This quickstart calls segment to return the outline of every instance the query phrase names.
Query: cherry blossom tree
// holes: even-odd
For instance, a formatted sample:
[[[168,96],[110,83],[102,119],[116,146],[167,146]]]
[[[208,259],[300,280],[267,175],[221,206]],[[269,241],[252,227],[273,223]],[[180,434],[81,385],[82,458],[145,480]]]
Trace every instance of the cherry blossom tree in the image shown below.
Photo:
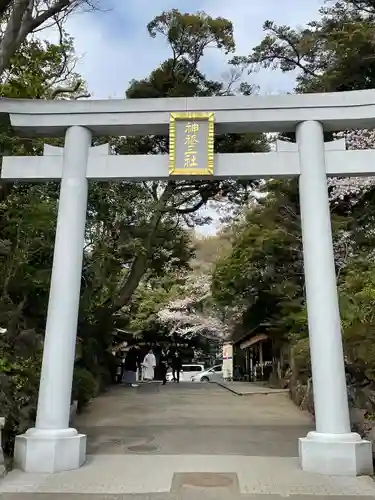
[[[328,179],[329,195],[330,202],[332,206],[337,206],[344,201],[350,207],[354,207],[359,204],[364,195],[375,186],[375,176],[369,177],[334,177]],[[345,228],[336,234],[334,245],[334,249],[338,278],[342,270],[352,261],[356,254],[355,247],[355,240],[354,235]],[[341,132],[335,134],[335,139],[345,139],[347,150],[373,149],[375,146],[375,130],[361,129],[363,130],[348,130]],[[368,254],[369,258],[374,256]]]
[[[182,298],[177,299],[172,301],[165,307],[158,312],[157,317],[161,323],[171,328],[171,335],[175,333],[186,338],[191,338],[198,335],[203,336],[209,339],[221,341],[227,339],[230,333],[229,325],[222,319],[213,306],[207,307],[207,303],[210,302],[211,296],[210,285],[211,277],[207,275],[194,275],[187,277],[186,283],[181,291]]]
[[[330,202],[338,202],[350,196],[350,202],[352,206],[359,202],[360,196],[375,186],[375,177],[337,177],[328,179],[328,185],[330,189]],[[375,130],[365,130],[348,130],[335,134],[335,139],[340,139],[345,138],[347,149],[351,150],[374,149],[375,145]]]

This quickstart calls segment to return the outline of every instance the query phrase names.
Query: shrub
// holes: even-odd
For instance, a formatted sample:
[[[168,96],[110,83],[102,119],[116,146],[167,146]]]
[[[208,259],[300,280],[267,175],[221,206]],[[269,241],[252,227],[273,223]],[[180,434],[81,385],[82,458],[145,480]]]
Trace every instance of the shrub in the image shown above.
[[[13,356],[12,360],[7,356],[4,349],[0,351],[0,400],[1,416],[5,417],[5,426],[3,432],[3,448],[6,456],[11,457],[13,453],[15,436],[24,432],[30,427],[34,425],[36,413],[37,399],[40,373],[41,353],[34,353],[27,358]]]
[[[99,390],[98,384],[95,378],[87,369],[79,367],[74,369],[73,383],[72,392],[72,400],[77,400],[78,404],[78,410],[80,410],[90,402],[92,398],[97,397]]]

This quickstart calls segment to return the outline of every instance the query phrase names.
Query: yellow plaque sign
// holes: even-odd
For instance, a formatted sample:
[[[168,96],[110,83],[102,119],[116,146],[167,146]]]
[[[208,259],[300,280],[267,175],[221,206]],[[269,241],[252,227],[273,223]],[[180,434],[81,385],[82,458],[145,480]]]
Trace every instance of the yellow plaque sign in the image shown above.
[[[187,113],[171,113],[170,118],[169,145],[169,171],[170,175],[205,175],[209,176],[213,175],[214,167],[214,112],[202,113]]]

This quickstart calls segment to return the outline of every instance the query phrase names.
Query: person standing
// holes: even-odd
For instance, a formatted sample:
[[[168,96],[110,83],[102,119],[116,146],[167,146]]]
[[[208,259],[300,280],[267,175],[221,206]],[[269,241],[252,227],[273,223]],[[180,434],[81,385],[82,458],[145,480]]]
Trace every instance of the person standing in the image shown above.
[[[140,354],[139,349],[140,349],[138,345],[133,345],[129,350],[125,358],[124,367],[124,373],[123,380],[128,386],[133,387],[138,387],[137,380],[137,371],[140,367]]]
[[[117,384],[121,383],[122,380],[123,364],[121,353],[122,352],[117,352],[115,358],[116,363],[115,372],[115,383]]]
[[[148,353],[145,357],[142,364],[143,370],[143,379],[148,381],[152,381],[154,379],[156,363],[156,359],[152,349],[150,349]]]
[[[162,384],[165,385],[166,385],[167,379],[166,379],[168,368],[168,356],[167,352],[163,349],[162,349],[160,357],[160,369],[162,377]]]
[[[172,365],[173,381],[179,383],[180,379],[180,372],[182,367],[182,363],[180,354],[178,350],[177,349],[173,352],[172,357]]]

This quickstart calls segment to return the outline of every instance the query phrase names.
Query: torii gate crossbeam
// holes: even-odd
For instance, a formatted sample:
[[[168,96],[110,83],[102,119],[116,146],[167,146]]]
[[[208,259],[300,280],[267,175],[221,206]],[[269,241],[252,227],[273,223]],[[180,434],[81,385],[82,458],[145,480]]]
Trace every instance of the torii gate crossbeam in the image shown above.
[[[351,431],[348,405],[327,185],[327,175],[375,175],[375,151],[346,151],[343,140],[324,144],[323,132],[354,128],[375,128],[375,91],[279,96],[87,101],[29,101],[0,99],[0,118],[8,118],[16,132],[41,137],[66,135],[63,150],[46,146],[43,157],[3,158],[2,180],[38,180],[61,179],[59,207],[37,416],[35,427],[16,439],[15,461],[24,471],[53,472],[78,468],[86,459],[86,437],[69,428],[69,412],[78,312],[87,202],[88,179],[168,179],[172,173],[167,156],[110,156],[108,146],[91,147],[92,136],[167,134],[171,114],[215,114],[215,133],[296,131],[297,145],[280,142],[275,153],[215,155],[213,175],[194,178],[240,178],[299,177],[305,280],[315,408],[316,431],[299,440],[300,463],[303,470],[322,474],[355,475],[372,473],[372,444]]]

